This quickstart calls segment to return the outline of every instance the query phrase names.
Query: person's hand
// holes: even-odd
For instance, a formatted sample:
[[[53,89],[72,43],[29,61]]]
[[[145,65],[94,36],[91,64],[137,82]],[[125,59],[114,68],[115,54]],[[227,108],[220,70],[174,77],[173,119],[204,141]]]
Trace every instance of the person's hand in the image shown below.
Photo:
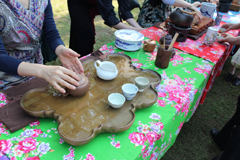
[[[228,31],[231,30],[236,30],[240,29],[240,23],[234,23],[236,24],[229,23],[225,23],[227,24],[223,24],[220,29],[221,31],[221,28],[224,28],[226,33]]]
[[[60,92],[63,93],[65,93],[66,92],[64,88],[61,86],[64,86],[72,90],[75,90],[77,85],[78,87],[79,85],[79,80],[80,80],[78,75],[74,72],[64,67],[60,66],[48,66],[42,65],[40,71],[39,69],[38,77],[42,78],[44,79]]]
[[[239,37],[235,37],[230,34],[226,33],[222,33],[221,36],[224,37],[220,39],[217,41],[221,43],[222,42],[227,42],[231,44],[232,45],[240,45],[240,41],[239,43],[240,37],[238,36]]]
[[[63,66],[75,72],[80,74],[84,74],[84,70],[82,65],[79,59],[78,58],[80,55],[71,49],[64,47],[66,46],[61,45],[56,48],[56,53],[62,63]]]
[[[134,27],[134,31],[135,30],[139,32],[146,29],[147,28],[138,28]]]
[[[225,29],[225,32],[229,31],[232,27],[234,25],[230,23],[225,23],[227,24],[224,24],[220,27],[223,28]]]
[[[197,8],[198,7],[202,4],[201,3],[197,1],[191,4],[193,5],[193,6]]]
[[[56,66],[37,64],[29,63],[25,62],[21,62],[18,67],[18,74],[21,76],[30,76],[42,78],[44,79],[60,92],[63,93],[65,93],[66,92],[64,88],[62,87],[66,87],[70,89],[75,90],[77,85],[78,87],[79,85],[79,76],[74,72],[62,66]]]
[[[196,17],[197,16],[199,20],[198,22],[200,25],[202,18],[203,20],[203,16],[201,15],[201,11],[196,8],[202,3],[196,2],[194,2],[191,7],[196,13]]]

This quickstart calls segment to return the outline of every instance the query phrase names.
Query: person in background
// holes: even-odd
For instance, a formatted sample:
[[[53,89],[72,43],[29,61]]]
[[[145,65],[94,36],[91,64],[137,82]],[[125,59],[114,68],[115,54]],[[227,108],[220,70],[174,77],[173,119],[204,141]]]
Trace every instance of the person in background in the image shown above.
[[[237,108],[235,113],[232,117],[224,126],[220,131],[215,128],[211,129],[210,133],[213,139],[216,143],[221,151],[222,151],[219,155],[215,156],[212,160],[239,160],[240,158],[240,114],[240,95],[238,98]]]
[[[112,4],[112,0],[68,0],[68,8],[71,20],[70,36],[70,40],[69,47],[79,53],[83,56],[87,55],[93,51],[93,47],[95,43],[95,32],[94,19],[96,15],[101,15],[104,21],[104,24],[110,27],[117,29],[130,29],[138,31],[145,29],[138,25],[129,9],[128,0],[118,0],[119,9],[122,17],[129,25],[122,23],[116,16],[114,11],[114,7]]]
[[[84,70],[81,63],[78,58],[80,55],[70,49],[65,47],[63,42],[60,37],[54,21],[50,0],[39,0],[35,1],[25,0],[17,0],[19,1],[11,0],[0,0],[0,73],[0,90],[3,90],[12,85],[26,80],[30,77],[39,77],[44,79],[61,92],[65,94],[65,90],[61,87],[63,86],[74,90],[79,84],[78,82],[79,78],[77,74],[83,74]],[[43,58],[41,52],[41,47],[40,40],[42,32],[44,32],[47,42],[51,48],[54,51],[61,61],[63,66],[49,66],[43,65]]]
[[[223,24],[220,29],[221,31],[221,28],[225,28],[224,29],[223,33],[221,33],[221,36],[224,38],[218,39],[218,42],[227,42],[231,44],[231,45],[235,45],[239,46],[240,44],[240,36],[237,36],[235,37],[230,34],[226,33],[228,31],[232,30],[236,30],[240,29],[240,23],[233,24],[231,23],[225,23],[227,24]],[[236,69],[237,68],[233,65],[232,64],[229,70],[229,73],[225,76],[225,80],[228,82],[232,82],[233,85],[238,86],[240,83],[240,72],[236,74],[235,78],[234,76]]]
[[[201,13],[196,7],[200,6],[200,2],[195,2],[192,4],[187,2],[183,0],[145,0],[139,13],[137,21],[140,26],[146,28],[152,27],[155,23],[159,22],[163,22],[165,21],[167,16],[170,16],[167,14],[166,16],[166,9],[168,13],[169,12],[169,8],[171,8],[170,4],[171,5],[178,7],[189,7],[193,9],[197,12],[197,15],[201,21],[202,17]]]

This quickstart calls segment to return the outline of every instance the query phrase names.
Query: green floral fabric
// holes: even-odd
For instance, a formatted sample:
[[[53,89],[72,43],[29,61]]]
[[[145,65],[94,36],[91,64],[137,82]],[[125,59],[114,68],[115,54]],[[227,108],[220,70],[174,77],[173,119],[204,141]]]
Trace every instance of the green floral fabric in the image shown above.
[[[58,133],[58,124],[55,120],[47,118],[42,118],[37,121],[30,124],[24,128],[12,133],[0,122],[0,155],[5,154],[13,160],[17,159],[24,160],[30,160],[47,159],[58,160],[62,159],[67,160],[126,160],[138,160],[142,159],[147,160],[159,160],[174,143],[184,123],[190,120],[198,106],[203,90],[214,67],[214,63],[207,61],[202,58],[197,57],[176,49],[176,53],[170,62],[168,68],[162,69],[155,66],[155,60],[157,53],[157,46],[153,52],[145,52],[142,48],[134,52],[129,52],[121,50],[115,47],[113,41],[101,47],[100,51],[105,53],[109,52],[114,53],[120,52],[126,54],[132,58],[132,63],[138,68],[147,69],[151,69],[162,75],[162,82],[155,88],[158,93],[158,99],[155,104],[148,108],[135,111],[136,117],[134,123],[128,130],[117,133],[102,133],[96,136],[94,140],[87,144],[82,146],[71,146],[62,140]],[[0,106],[4,105],[8,102],[3,93],[0,93]]]

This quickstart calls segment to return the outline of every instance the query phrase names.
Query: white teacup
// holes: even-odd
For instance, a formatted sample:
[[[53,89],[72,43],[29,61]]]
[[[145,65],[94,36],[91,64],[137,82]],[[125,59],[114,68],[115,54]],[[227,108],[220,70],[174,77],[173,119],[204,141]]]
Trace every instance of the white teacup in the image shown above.
[[[219,36],[218,35],[216,39],[217,41],[218,43],[219,41],[220,40],[224,38],[225,37]]]
[[[147,78],[143,77],[136,77],[135,79],[135,83],[139,90],[139,92],[143,92],[145,88],[146,88],[149,83],[149,80]]]
[[[127,83],[123,85],[122,88],[123,93],[127,100],[131,100],[136,95],[138,91],[138,87],[136,85],[129,83]]]
[[[226,32],[226,29],[225,28],[221,28],[219,29],[220,33],[222,33]]]
[[[108,96],[108,101],[110,105],[114,108],[120,108],[125,102],[125,98],[122,94],[118,93],[113,93]]]

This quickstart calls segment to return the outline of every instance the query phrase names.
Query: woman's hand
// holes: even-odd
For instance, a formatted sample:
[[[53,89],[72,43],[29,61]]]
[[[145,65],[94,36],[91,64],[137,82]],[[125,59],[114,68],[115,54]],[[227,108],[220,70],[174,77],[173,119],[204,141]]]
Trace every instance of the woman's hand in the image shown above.
[[[70,89],[75,90],[77,85],[78,87],[79,85],[79,76],[74,72],[73,71],[61,66],[48,66],[40,64],[34,64],[25,62],[21,62],[18,67],[18,74],[21,76],[32,76],[42,78],[46,80],[49,83],[55,88],[62,93],[64,93],[66,92],[64,88],[60,87],[63,86],[64,86]]]
[[[78,86],[79,86],[79,82],[78,81],[80,80],[78,75],[74,72],[73,71],[61,66],[44,66],[43,64],[42,68],[43,68],[41,72],[39,73],[39,77],[44,79],[48,82],[55,88],[59,91],[59,92],[64,93],[66,92],[64,88],[60,87],[63,86],[64,86],[72,90],[75,90],[77,85]]]
[[[76,52],[71,49],[64,47],[66,46],[61,45],[57,47],[55,52],[56,52],[57,55],[61,61],[63,66],[79,74],[84,74],[84,70],[82,64],[78,58],[80,55],[76,53]]]
[[[197,8],[198,7],[202,4],[201,3],[197,1],[191,4],[193,5],[193,6]]]
[[[223,24],[221,27],[221,28],[225,28],[226,29],[225,33],[226,32],[230,30],[233,30],[240,29],[240,26],[238,22],[238,24],[226,23],[227,24]]]
[[[196,13],[197,18],[198,17],[199,21],[200,23],[203,17],[201,14],[201,12],[196,8],[201,4],[198,2],[196,2],[192,4],[187,2],[183,0],[175,0],[174,4],[172,5],[179,7],[183,7],[188,8],[186,7],[192,8]]]
[[[145,29],[147,28],[143,28],[134,20],[136,19],[130,18],[126,20],[129,25],[123,24],[125,23],[120,22],[116,25],[112,26],[114,28],[118,30],[121,29],[129,29],[137,31],[140,31]]]
[[[235,37],[230,34],[226,33],[222,33],[221,36],[225,38],[222,38],[217,41],[219,42],[227,42],[231,44],[232,45],[240,45],[240,36],[236,37]]]
[[[198,23],[201,23],[201,21],[203,18],[202,14],[201,16],[201,11],[196,8],[201,4],[198,2],[196,2],[192,4],[191,8],[196,12],[196,16],[198,17],[199,21]]]

